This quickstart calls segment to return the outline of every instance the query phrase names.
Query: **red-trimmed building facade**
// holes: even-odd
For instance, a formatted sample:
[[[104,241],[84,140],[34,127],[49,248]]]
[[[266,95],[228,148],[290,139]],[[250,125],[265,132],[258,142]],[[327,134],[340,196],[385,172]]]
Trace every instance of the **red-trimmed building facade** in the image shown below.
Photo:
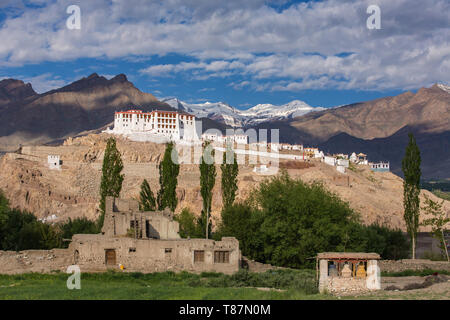
[[[126,111],[115,112],[114,125],[113,132],[119,134],[148,133],[165,136],[173,140],[178,140],[195,141],[199,140],[198,135],[196,131],[195,118],[194,116],[186,113],[182,113],[174,111],[164,111],[156,110],[146,113],[139,110],[130,110]]]

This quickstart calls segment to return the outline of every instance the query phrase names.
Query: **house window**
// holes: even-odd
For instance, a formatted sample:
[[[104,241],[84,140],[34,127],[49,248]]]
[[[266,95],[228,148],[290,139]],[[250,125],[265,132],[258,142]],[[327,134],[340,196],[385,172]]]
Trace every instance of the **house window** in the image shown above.
[[[215,251],[214,254],[214,263],[229,263],[229,251]]]
[[[204,251],[202,250],[194,250],[194,263],[200,262],[204,262]]]

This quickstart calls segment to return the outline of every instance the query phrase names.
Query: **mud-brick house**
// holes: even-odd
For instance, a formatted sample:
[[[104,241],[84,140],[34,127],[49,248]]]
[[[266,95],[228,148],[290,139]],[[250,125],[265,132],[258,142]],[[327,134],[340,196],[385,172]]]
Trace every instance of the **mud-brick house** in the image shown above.
[[[107,197],[106,202],[104,225],[101,234],[78,234],[73,236],[69,249],[73,254],[74,263],[89,269],[123,268],[130,271],[152,272],[169,270],[176,271],[184,270],[193,272],[212,271],[221,272],[230,274],[238,271],[241,259],[238,240],[232,237],[225,237],[220,241],[201,239],[182,239],[179,235],[179,223],[173,220],[173,214],[169,211],[140,211],[137,200],[126,200]]]

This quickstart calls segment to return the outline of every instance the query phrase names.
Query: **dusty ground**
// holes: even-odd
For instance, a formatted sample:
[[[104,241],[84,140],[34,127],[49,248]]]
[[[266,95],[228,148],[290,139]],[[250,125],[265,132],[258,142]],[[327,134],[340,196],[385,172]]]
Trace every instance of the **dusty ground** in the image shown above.
[[[418,283],[422,283],[427,277],[411,276],[407,277],[382,277],[382,290],[378,291],[377,292],[359,296],[358,298],[396,300],[414,299],[423,300],[450,300],[450,277],[446,276],[447,280],[446,282],[437,283],[427,288],[408,290],[403,291],[399,290],[393,291],[388,291],[384,288],[394,285],[397,287],[402,288],[409,284]]]
[[[107,134],[94,134],[67,140],[62,147],[23,148],[24,155],[4,156],[0,161],[0,187],[10,200],[12,206],[31,211],[41,218],[54,214],[60,219],[71,217],[85,216],[92,219],[97,217],[98,195],[101,173],[101,167]],[[311,167],[288,169],[290,175],[308,181],[321,181],[331,190],[350,203],[351,207],[360,213],[364,223],[378,222],[404,229],[402,199],[402,179],[391,173],[372,173],[367,166],[358,166],[354,171],[348,170],[346,174],[338,173],[335,168],[316,161],[310,161]],[[137,198],[142,180],[147,178],[155,195],[159,187],[158,163],[164,150],[164,146],[152,143],[134,142],[117,137],[117,146],[122,155],[125,178],[121,195],[125,198]],[[198,215],[202,204],[200,189],[198,164],[181,165],[177,191],[179,202],[176,213],[189,206]],[[245,199],[259,183],[268,177],[252,172],[254,165],[241,165],[238,180],[238,199]],[[221,204],[220,169],[218,166],[212,206],[212,216],[217,221],[220,215]],[[60,154],[63,164],[61,171],[47,169],[46,163],[48,154]],[[422,197],[426,192],[432,199],[437,198],[427,191],[422,191]],[[450,202],[446,201],[444,208],[450,211]]]

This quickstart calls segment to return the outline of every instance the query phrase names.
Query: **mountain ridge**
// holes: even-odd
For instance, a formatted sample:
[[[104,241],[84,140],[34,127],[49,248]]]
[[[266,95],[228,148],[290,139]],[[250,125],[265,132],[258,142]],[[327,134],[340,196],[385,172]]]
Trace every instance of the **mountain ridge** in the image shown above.
[[[270,121],[278,119],[285,119],[300,116],[309,112],[324,110],[322,107],[312,107],[300,100],[294,100],[283,105],[263,104],[258,104],[246,110],[239,110],[224,102],[210,102],[191,104],[180,100],[174,97],[170,97],[161,100],[176,109],[192,113],[198,117],[207,117],[223,123],[232,127],[240,128],[241,127],[250,127],[258,123]]]

